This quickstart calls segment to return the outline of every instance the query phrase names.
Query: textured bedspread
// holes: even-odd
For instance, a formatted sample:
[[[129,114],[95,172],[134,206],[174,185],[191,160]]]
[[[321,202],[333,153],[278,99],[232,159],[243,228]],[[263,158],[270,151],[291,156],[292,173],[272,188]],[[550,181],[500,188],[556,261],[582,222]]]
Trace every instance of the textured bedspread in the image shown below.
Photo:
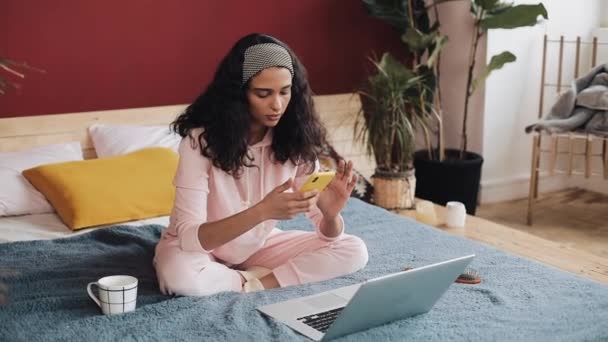
[[[0,307],[0,341],[47,341],[64,340],[81,341],[154,340],[231,341],[306,340],[308,339],[256,311],[256,306],[349,284],[400,270],[405,266],[416,267],[471,253],[478,255],[471,265],[481,274],[483,281],[477,285],[453,284],[432,310],[428,313],[348,336],[340,340],[402,341],[406,340],[433,341],[471,340],[478,341],[551,341],[608,340],[608,286],[604,285],[458,237],[453,236],[352,199],[344,213],[348,233],[360,236],[367,243],[370,257],[368,266],[355,274],[324,282],[247,294],[228,292],[202,298],[184,297],[167,297],[160,294],[152,265],[153,249],[163,227],[156,225],[137,227],[116,226],[65,239],[9,243],[0,245],[0,268],[16,270],[19,274],[3,279],[8,286],[8,303]],[[130,274],[139,278],[138,308],[135,312],[116,316],[103,316],[86,294],[86,283],[110,274]],[[298,218],[281,224],[282,229],[312,229],[304,217]]]

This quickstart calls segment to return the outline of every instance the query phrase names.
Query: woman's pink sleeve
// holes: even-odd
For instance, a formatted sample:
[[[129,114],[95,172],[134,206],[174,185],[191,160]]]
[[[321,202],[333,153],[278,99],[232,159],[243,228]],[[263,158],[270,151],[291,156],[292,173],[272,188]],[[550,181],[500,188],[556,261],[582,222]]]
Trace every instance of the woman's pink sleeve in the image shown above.
[[[184,137],[180,143],[178,152],[180,156],[176,175],[173,182],[175,186],[175,197],[174,206],[171,215],[171,224],[175,227],[180,243],[181,248],[185,251],[211,253],[202,247],[198,235],[199,226],[207,221],[207,202],[209,191],[209,171],[211,163],[209,159],[201,155],[198,141],[194,142],[190,137]]]
[[[322,233],[320,229],[320,225],[323,215],[319,208],[316,205],[313,210],[305,214],[311,221],[315,227],[315,231],[318,237],[323,240],[328,241],[332,241],[340,239],[343,236],[345,228],[343,217],[339,213],[338,217],[341,223],[341,230],[340,234],[334,237],[330,237],[326,236]],[[311,173],[308,165],[298,165],[296,176],[294,180],[294,186],[296,190],[303,185]],[[320,167],[319,161],[316,159],[313,173],[319,171]]]

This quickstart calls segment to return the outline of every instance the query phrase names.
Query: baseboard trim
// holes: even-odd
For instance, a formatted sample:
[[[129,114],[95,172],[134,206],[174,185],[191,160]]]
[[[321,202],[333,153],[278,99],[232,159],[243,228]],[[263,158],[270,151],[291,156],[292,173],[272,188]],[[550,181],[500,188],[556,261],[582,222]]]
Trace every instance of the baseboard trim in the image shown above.
[[[500,179],[482,180],[480,187],[480,203],[490,203],[524,198],[528,197],[529,192],[530,180],[529,175],[520,175],[512,177]],[[567,176],[549,176],[546,174],[540,174],[539,192],[548,192],[563,189],[570,187],[569,180]]]
[[[576,177],[571,180],[571,185],[574,187],[581,188],[589,191],[596,192],[604,194],[608,194],[608,180],[604,180],[603,178],[599,177],[593,177],[587,179],[583,177]]]

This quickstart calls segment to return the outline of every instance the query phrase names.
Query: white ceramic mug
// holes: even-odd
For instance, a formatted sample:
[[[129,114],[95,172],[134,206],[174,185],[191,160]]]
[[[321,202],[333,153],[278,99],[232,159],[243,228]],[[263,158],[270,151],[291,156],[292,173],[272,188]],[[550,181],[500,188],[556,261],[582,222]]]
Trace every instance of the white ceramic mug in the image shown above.
[[[87,285],[87,290],[90,297],[101,309],[103,314],[110,315],[134,311],[136,306],[138,279],[134,277],[126,275],[114,275],[101,278],[96,282],[92,282]],[[99,297],[93,295],[92,286],[97,286]]]
[[[446,204],[447,211],[446,214],[446,225],[451,228],[464,228],[466,219],[466,209],[464,204],[460,202],[455,201],[451,201]]]

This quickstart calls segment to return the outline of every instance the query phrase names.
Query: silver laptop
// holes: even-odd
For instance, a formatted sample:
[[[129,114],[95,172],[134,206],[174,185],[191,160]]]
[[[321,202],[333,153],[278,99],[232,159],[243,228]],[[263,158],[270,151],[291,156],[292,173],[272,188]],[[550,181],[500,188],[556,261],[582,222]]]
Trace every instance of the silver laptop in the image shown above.
[[[470,255],[369,280],[361,283],[324,292],[318,294],[258,307],[259,311],[280,321],[313,340],[327,340],[364,330],[397,320],[424,313],[430,310],[441,296],[465,269],[475,255]]]

